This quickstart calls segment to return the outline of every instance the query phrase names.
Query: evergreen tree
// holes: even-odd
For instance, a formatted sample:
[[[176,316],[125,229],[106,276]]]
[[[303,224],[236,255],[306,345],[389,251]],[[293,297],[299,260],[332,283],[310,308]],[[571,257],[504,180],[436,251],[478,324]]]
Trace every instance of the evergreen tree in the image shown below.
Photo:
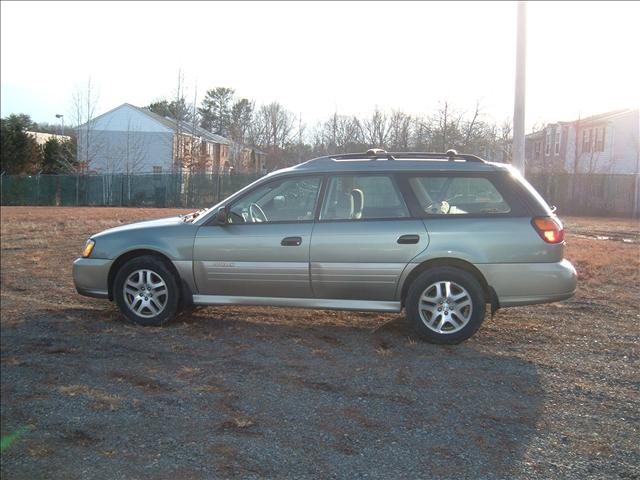
[[[252,124],[253,116],[254,104],[244,97],[234,103],[231,111],[229,133],[231,139],[237,142],[243,143],[247,143],[247,136]]]
[[[179,102],[175,100],[171,101],[164,99],[158,100],[150,104],[145,108],[163,117],[168,117],[174,119],[178,119],[185,122],[191,122],[193,117],[191,108],[186,103],[185,99],[181,98]]]
[[[200,126],[214,133],[224,136],[229,136],[231,121],[231,115],[234,90],[230,88],[222,87],[218,87],[207,91],[206,95],[202,102],[201,106],[198,110],[201,117]]]
[[[8,174],[36,173],[41,161],[42,152],[34,137],[26,133],[29,129],[33,128],[34,124],[28,115],[22,114],[13,114],[8,117],[0,119],[0,170]]]

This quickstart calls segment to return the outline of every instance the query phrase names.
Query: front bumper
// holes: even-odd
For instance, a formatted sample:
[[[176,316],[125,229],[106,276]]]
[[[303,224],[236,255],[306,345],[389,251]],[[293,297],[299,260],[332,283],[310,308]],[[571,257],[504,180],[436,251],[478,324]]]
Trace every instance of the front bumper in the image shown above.
[[[555,302],[569,298],[575,294],[577,283],[577,273],[572,264],[567,260],[555,263],[525,263],[503,264],[476,264],[477,268],[482,272],[488,283],[496,292],[500,308],[504,307]]]
[[[73,264],[73,278],[75,287],[78,293],[82,295],[97,298],[108,298],[108,276],[112,261],[107,259],[77,258]]]

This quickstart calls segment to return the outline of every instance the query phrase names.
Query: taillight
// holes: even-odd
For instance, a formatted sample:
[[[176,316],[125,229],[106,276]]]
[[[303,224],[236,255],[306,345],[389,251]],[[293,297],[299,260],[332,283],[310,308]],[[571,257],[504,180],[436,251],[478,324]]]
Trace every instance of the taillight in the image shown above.
[[[540,236],[545,242],[554,244],[562,242],[564,239],[564,230],[561,221],[556,217],[534,217],[532,220],[532,224],[534,228]]]

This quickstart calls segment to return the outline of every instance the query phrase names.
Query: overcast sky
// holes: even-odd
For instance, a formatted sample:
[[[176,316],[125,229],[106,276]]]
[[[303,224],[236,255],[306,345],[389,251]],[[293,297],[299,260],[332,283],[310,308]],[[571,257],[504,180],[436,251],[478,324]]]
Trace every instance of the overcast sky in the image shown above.
[[[512,2],[481,3],[355,2],[308,3],[120,2],[1,2],[1,115],[28,113],[34,120],[55,123],[56,112],[69,117],[72,91],[90,77],[99,90],[99,113],[126,102],[141,106],[174,93],[179,68],[184,72],[189,99],[197,92],[200,99],[208,87],[225,86],[235,88],[237,94],[263,103],[278,100],[310,125],[336,111],[343,114],[367,114],[376,106],[385,109],[399,108],[411,113],[429,113],[445,99],[459,108],[471,110],[478,99],[485,114],[499,121],[513,115],[516,4]],[[528,4],[527,131],[537,122],[566,120],[614,109],[640,105],[640,3],[532,2]]]

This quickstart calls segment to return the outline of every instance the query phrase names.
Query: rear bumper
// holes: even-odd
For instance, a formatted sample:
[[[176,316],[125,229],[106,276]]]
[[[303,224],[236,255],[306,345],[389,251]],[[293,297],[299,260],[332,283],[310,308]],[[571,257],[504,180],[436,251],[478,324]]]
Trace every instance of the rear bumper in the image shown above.
[[[82,295],[97,298],[108,298],[108,274],[113,260],[102,259],[78,258],[73,262],[73,278],[75,287],[78,293]]]
[[[567,259],[557,263],[529,263],[507,264],[476,264],[477,268],[482,272],[488,283],[496,292],[500,307],[505,307],[534,304],[547,303],[564,300],[574,295],[577,284],[577,276],[575,268]]]

